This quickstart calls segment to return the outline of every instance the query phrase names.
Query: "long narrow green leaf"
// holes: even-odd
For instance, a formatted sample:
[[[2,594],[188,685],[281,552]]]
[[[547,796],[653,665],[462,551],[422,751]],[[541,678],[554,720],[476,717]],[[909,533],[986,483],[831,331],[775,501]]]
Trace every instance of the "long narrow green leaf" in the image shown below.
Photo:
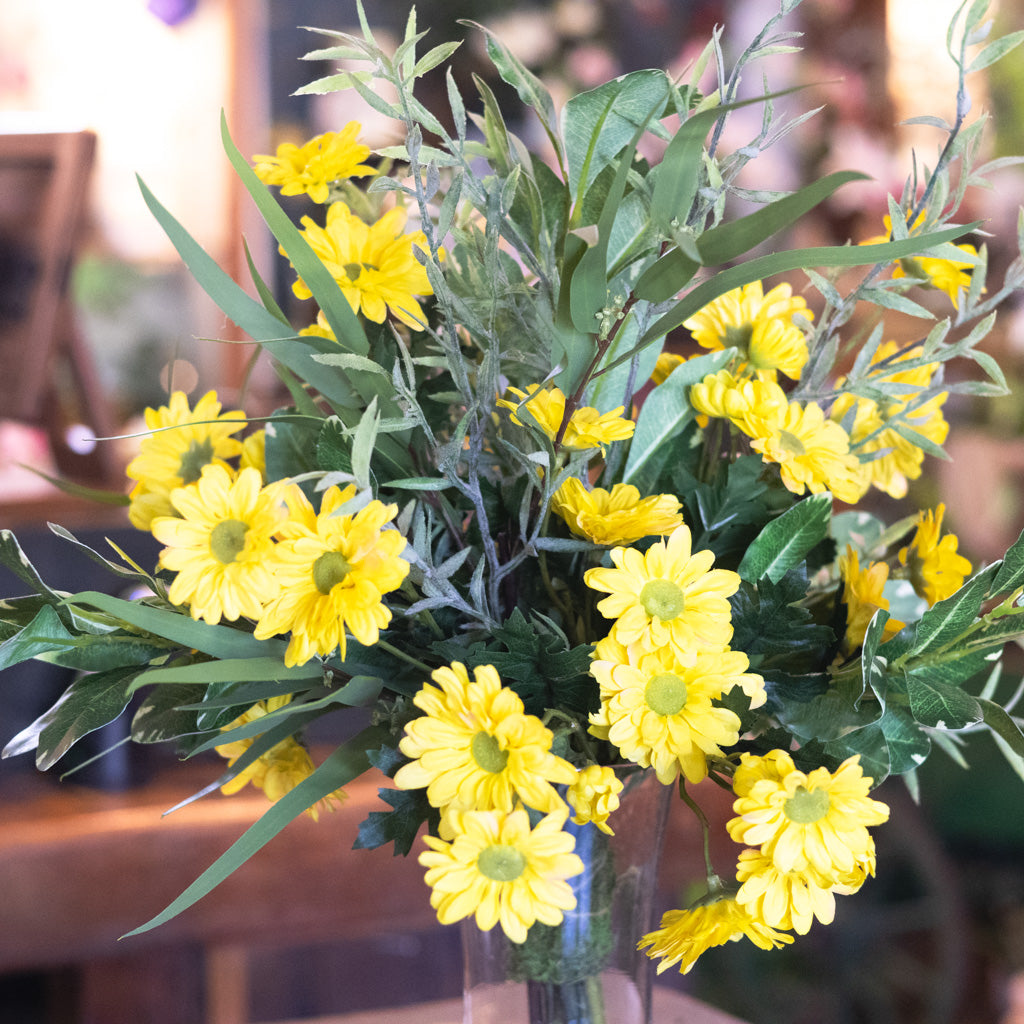
[[[304,665],[288,667],[280,659],[269,657],[218,659],[218,660],[150,670],[139,675],[133,683],[132,691],[151,684],[184,684],[265,681],[299,682],[322,678],[323,670],[319,660],[312,660]]]
[[[245,292],[192,237],[174,217],[163,207],[140,178],[139,184],[145,202],[195,279],[222,311],[241,329],[258,342],[273,342],[270,353],[302,380],[316,380],[319,393],[337,409],[352,405],[352,393],[346,381],[334,378],[318,369],[310,356],[317,351],[337,351],[337,346],[333,342],[312,336],[295,341],[292,326],[275,316]]]
[[[258,640],[250,633],[222,625],[213,625],[192,619],[188,615],[125,600],[95,591],[83,591],[66,598],[65,604],[90,606],[155,635],[220,659],[276,656],[283,660],[286,643],[282,640]]]
[[[787,227],[828,198],[842,185],[857,180],[864,180],[868,176],[857,172],[843,171],[830,174],[790,195],[762,207],[747,216],[719,225],[697,237],[696,246],[701,258],[700,265],[717,266],[735,259]],[[674,249],[664,255],[641,276],[634,291],[638,297],[657,302],[663,301],[677,293],[697,269],[697,264],[679,249]]]
[[[162,911],[143,925],[126,934],[126,938],[144,933],[174,918],[210,892],[264,846],[297,816],[368,769],[370,765],[367,752],[376,749],[391,736],[384,726],[371,726],[340,747],[309,776],[279,800],[194,882]]]
[[[680,325],[714,299],[734,288],[784,272],[810,267],[839,267],[862,266],[893,261],[905,256],[917,254],[933,246],[961,237],[977,228],[979,221],[900,241],[856,246],[826,246],[792,250],[759,257],[722,271],[693,289],[649,329],[638,342],[638,348],[655,341]],[[630,358],[633,353],[629,353],[621,359]]]
[[[271,231],[281,245],[298,274],[308,286],[330,325],[339,343],[349,350],[361,355],[368,354],[369,345],[361,324],[330,273],[305,240],[301,233],[257,176],[231,139],[225,118],[222,114],[221,125],[222,141],[229,160]]]

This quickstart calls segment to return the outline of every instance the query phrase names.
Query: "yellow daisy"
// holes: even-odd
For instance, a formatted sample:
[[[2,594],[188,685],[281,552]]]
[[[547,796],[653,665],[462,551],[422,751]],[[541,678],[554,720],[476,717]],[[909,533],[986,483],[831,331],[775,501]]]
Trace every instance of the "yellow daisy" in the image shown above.
[[[590,732],[613,743],[624,757],[646,768],[653,767],[661,784],[674,784],[680,772],[693,784],[707,777],[707,757],[723,755],[722,747],[732,746],[739,738],[740,719],[735,712],[712,703],[738,685],[751,700],[751,706],[759,706],[767,700],[761,676],[746,672],[749,662],[745,653],[727,650],[713,653],[697,653],[688,665],[675,658],[669,646],[653,652],[630,653],[617,641],[607,638],[597,643],[590,671],[600,685],[601,707],[590,717]]]
[[[583,872],[583,861],[573,852],[574,836],[561,830],[566,818],[565,813],[548,814],[531,830],[527,811],[520,809],[509,812],[486,810],[455,812],[450,816],[454,837],[450,843],[429,835],[423,837],[429,850],[419,855],[419,863],[428,869],[424,878],[431,889],[431,904],[442,924],[450,924],[474,915],[477,928],[488,931],[498,923],[511,942],[523,943],[531,926],[537,921],[550,926],[561,924],[564,912],[576,907],[576,899],[567,879]]]
[[[229,795],[237,792],[248,783],[264,791],[269,800],[275,802],[312,774],[315,768],[306,748],[292,737],[288,737],[266,751],[221,787],[222,792]],[[292,701],[289,694],[258,702],[222,730],[227,731],[258,720]],[[225,743],[214,749],[227,760],[230,768],[251,746],[255,739],[250,737]],[[332,810],[346,798],[344,790],[338,789],[307,809],[306,813],[316,821],[322,808]]]
[[[782,481],[786,488],[794,493],[831,491],[839,500],[853,504],[862,496],[858,481],[859,461],[849,450],[849,437],[839,425],[826,418],[818,404],[792,402],[769,418],[749,418],[744,428],[751,431],[751,448],[760,453],[764,462],[778,464]]]
[[[896,498],[906,497],[908,481],[920,477],[924,458],[923,450],[886,424],[903,412],[920,389],[928,387],[939,367],[937,363],[901,370],[900,365],[918,356],[921,350],[920,346],[901,350],[897,343],[890,341],[879,346],[871,360],[871,366],[877,368],[881,363],[890,368],[888,373],[872,373],[872,381],[885,384],[904,383],[909,386],[905,394],[889,394],[883,406],[863,397],[843,393],[830,410],[830,418],[839,424],[847,419],[850,410],[855,410],[850,435],[850,449],[861,457],[868,455],[872,458],[861,462],[859,472],[860,487],[864,493],[873,486]],[[948,396],[944,391],[921,403],[905,420],[908,426],[937,444],[943,444],[948,434],[948,424],[944,418],[942,408]]]
[[[959,308],[959,294],[970,287],[971,280],[970,271],[975,262],[923,256],[903,257],[893,265],[893,278],[907,277],[920,280],[924,286],[945,292],[949,297],[955,308]],[[887,234],[874,236],[859,243],[863,245],[876,244],[889,241],[891,237],[891,218],[887,213],[883,218]],[[977,249],[968,243],[954,246],[966,255],[973,257],[977,256]],[[925,214],[921,213],[910,229],[910,236],[924,222]]]
[[[591,764],[580,770],[576,779],[567,789],[566,798],[574,813],[573,822],[578,825],[592,823],[599,829],[609,835],[615,834],[607,822],[609,817],[619,806],[619,795],[623,788],[623,784],[612,767]]]
[[[397,507],[374,500],[355,513],[342,514],[337,511],[357,493],[354,484],[342,490],[334,486],[323,493],[319,515],[298,488],[291,488],[286,495],[290,516],[280,529],[281,538],[267,564],[280,586],[278,596],[265,607],[254,633],[260,639],[290,632],[291,637],[285,656],[286,665],[302,665],[316,655],[326,657],[336,649],[343,660],[346,652],[346,629],[361,645],[377,643],[379,631],[391,621],[391,612],[382,602],[383,595],[399,587],[409,572],[409,563],[400,556],[407,542],[397,530],[385,528],[397,512]]]
[[[728,598],[738,590],[740,579],[735,572],[712,568],[715,556],[709,551],[691,552],[691,535],[687,526],[681,524],[667,539],[656,542],[644,553],[632,548],[616,547],[609,554],[615,568],[592,568],[584,574],[585,585],[609,595],[598,603],[597,608],[605,617],[615,619],[610,635],[625,647],[637,644],[644,650],[657,650],[669,645],[680,662],[692,664],[700,650],[722,651],[732,637],[731,611]]]
[[[611,491],[600,488],[587,489],[578,478],[570,477],[553,497],[551,507],[566,523],[572,532],[601,545],[630,544],[650,535],[670,533],[683,522],[679,501],[671,494],[660,494],[642,498],[637,488],[632,485],[620,483],[613,485]]]
[[[685,357],[679,354],[671,352],[662,352],[658,357],[650,380],[656,385],[662,384],[680,364],[686,361]]]
[[[255,173],[264,184],[280,187],[282,196],[308,194],[314,202],[323,203],[328,201],[331,183],[348,178],[376,174],[374,167],[362,163],[370,154],[370,148],[357,140],[363,125],[351,120],[340,132],[327,132],[316,136],[299,147],[289,142],[278,145],[276,155],[257,155],[253,157]]]
[[[727,418],[736,428],[749,435],[755,433],[758,418],[771,420],[788,407],[788,400],[785,393],[779,385],[773,381],[737,377],[727,369],[709,375],[690,388],[689,401],[697,413],[697,423],[706,429],[709,418]]]
[[[848,544],[846,553],[838,559],[840,576],[844,583],[843,601],[847,609],[847,620],[844,641],[844,651],[852,652],[862,645],[864,636],[872,617],[878,609],[889,610],[889,602],[883,593],[890,569],[884,562],[871,562],[861,569],[857,552]],[[903,623],[891,618],[884,625],[885,638],[903,629]]]
[[[835,903],[834,890],[828,880],[822,880],[812,872],[786,872],[779,869],[770,857],[758,850],[746,849],[740,853],[736,879],[742,883],[736,897],[737,902],[746,908],[751,915],[772,927],[795,931],[799,934],[807,934],[815,918],[826,926],[834,921]]]
[[[634,422],[622,416],[623,406],[604,414],[591,407],[580,407],[574,411],[564,432],[561,443],[567,448],[578,449],[600,448],[603,452],[607,444],[632,437],[635,426]],[[549,438],[556,438],[562,426],[565,412],[565,395],[557,386],[531,388],[529,400],[525,402],[525,408]],[[511,422],[523,425],[516,413],[527,397],[527,392],[511,386],[508,390],[516,400],[499,399],[497,404],[511,411]]]
[[[804,299],[793,295],[789,284],[779,284],[765,295],[762,282],[756,281],[719,296],[682,324],[702,347],[713,350],[735,347],[741,353],[741,368],[767,380],[775,380],[776,370],[797,381],[808,358],[807,342],[803,332],[793,319],[797,314],[809,320],[814,318]]]
[[[240,468],[252,467],[258,470],[265,479],[266,473],[266,432],[263,428],[251,433],[244,438],[239,463]]]
[[[279,486],[263,487],[260,473],[255,468],[242,469],[234,480],[220,465],[208,465],[197,483],[172,491],[171,502],[179,517],[160,517],[153,520],[150,530],[165,547],[159,555],[159,566],[177,573],[168,590],[169,601],[177,605],[188,605],[191,616],[215,624],[224,619],[232,621],[242,616],[258,619],[265,603],[276,595],[278,584],[268,567],[274,548],[273,537],[284,516]]]
[[[761,849],[781,872],[815,872],[828,885],[850,875],[872,853],[874,845],[866,827],[884,823],[890,814],[887,805],[868,796],[873,781],[863,775],[857,754],[847,759],[832,774],[824,766],[807,773],[797,769],[790,755],[778,749],[765,756],[744,754],[733,779],[735,817],[726,824],[733,841]]]
[[[428,296],[433,294],[425,268],[417,261],[414,250],[430,251],[423,231],[403,234],[408,214],[398,206],[388,211],[372,225],[367,225],[342,202],[335,202],[328,207],[325,227],[321,227],[308,217],[302,218],[303,236],[334,278],[352,309],[376,323],[383,323],[389,312],[412,330],[423,330],[427,318],[415,296]],[[293,290],[300,299],[312,298],[312,293],[300,277],[293,285]]]
[[[577,771],[570,763],[551,753],[552,734],[536,716],[526,714],[521,698],[512,689],[503,686],[497,671],[490,664],[476,667],[472,682],[464,665],[457,662],[431,673],[436,686],[426,683],[412,700],[425,714],[408,723],[398,748],[412,760],[397,771],[394,783],[401,789],[426,789],[430,804],[443,808],[454,803],[459,809],[512,811],[517,800],[545,814],[566,809],[554,786],[570,784],[576,781]]]
[[[125,475],[137,482],[130,495],[129,519],[137,529],[148,530],[154,517],[175,515],[169,496],[175,488],[195,483],[206,465],[215,464],[229,469],[227,460],[238,456],[242,450],[242,444],[232,436],[245,426],[245,416],[240,410],[223,413],[215,391],[210,390],[198,401],[194,409],[190,410],[186,393],[179,391],[172,393],[166,406],[145,411],[146,426],[152,433],[141,440],[138,453],[128,464]]]
[[[659,974],[678,963],[681,974],[687,974],[700,956],[707,949],[744,938],[748,939],[761,949],[773,949],[792,942],[792,937],[776,930],[755,917],[733,898],[723,897],[687,910],[670,910],[663,915],[659,929],[645,935],[638,945],[638,949],[647,951],[647,957],[661,959],[657,967]]]
[[[940,539],[945,508],[942,502],[935,509],[919,512],[916,531],[909,545],[898,552],[899,563],[909,569],[909,577],[916,593],[927,601],[930,606],[950,596],[961,587],[972,570],[970,561],[958,553],[958,537],[954,534],[947,534]]]
[[[314,771],[314,766],[307,750],[291,736],[267,751],[221,787],[222,793],[232,794],[238,791],[248,782],[263,790],[271,801],[278,800]],[[292,700],[290,694],[259,701],[221,731],[227,731],[258,720],[286,705]],[[215,748],[218,753],[227,759],[231,768],[255,740],[250,737],[224,744]],[[347,797],[345,791],[339,788],[306,811],[316,821],[321,808],[332,809]]]

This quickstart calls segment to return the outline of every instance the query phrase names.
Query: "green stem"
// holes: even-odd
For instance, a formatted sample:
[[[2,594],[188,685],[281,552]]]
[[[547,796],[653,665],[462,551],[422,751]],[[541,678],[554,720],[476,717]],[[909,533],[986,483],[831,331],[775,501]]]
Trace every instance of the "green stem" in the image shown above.
[[[680,774],[679,781],[679,793],[682,800],[697,817],[701,827],[703,854],[709,887],[713,887],[717,883],[718,877],[711,860],[710,845],[710,824],[704,812],[687,792],[684,777]]]
[[[431,667],[407,654],[388,642],[381,639],[377,640],[377,646],[391,654],[395,657],[421,670],[429,675],[433,670]]]

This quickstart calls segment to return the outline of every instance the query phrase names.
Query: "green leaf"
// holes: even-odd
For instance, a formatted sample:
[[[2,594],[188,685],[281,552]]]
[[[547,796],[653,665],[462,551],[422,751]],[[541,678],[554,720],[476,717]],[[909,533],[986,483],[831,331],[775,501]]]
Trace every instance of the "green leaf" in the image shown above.
[[[339,342],[350,351],[365,356],[370,348],[361,324],[329,271],[305,240],[301,233],[258,177],[232,141],[227,126],[226,117],[221,116],[221,137],[228,158],[274,236],[281,245],[298,274],[308,286]]]
[[[155,658],[168,654],[168,646],[155,644],[149,640],[122,633],[114,633],[98,636],[87,634],[76,639],[73,646],[58,649],[39,656],[41,661],[80,671],[95,672],[130,666],[143,667]]]
[[[1017,721],[1000,705],[990,700],[983,698],[976,698],[982,711],[984,723],[998,736],[1018,755],[1024,757],[1024,733]]]
[[[71,633],[66,629],[57,613],[51,605],[44,605],[30,623],[0,645],[0,670],[7,668],[51,651],[65,649],[74,639]]]
[[[992,594],[1001,594],[1013,591],[1024,585],[1024,533],[1023,531],[1012,546],[1007,550],[993,584],[992,589]]]
[[[460,20],[459,24],[472,26],[485,34],[488,56],[503,80],[515,89],[523,103],[535,111],[554,149],[558,162],[562,160],[562,145],[557,126],[557,115],[552,97],[541,81],[485,26],[471,20]]]
[[[36,763],[40,770],[49,769],[78,740],[117,719],[128,705],[130,683],[137,671],[136,667],[124,667],[105,672],[85,675],[71,684],[54,706],[28,729],[33,730],[39,727]]]
[[[335,342],[314,337],[296,338],[290,324],[279,319],[246,293],[188,233],[156,199],[140,178],[139,185],[147,205],[195,279],[215,303],[234,323],[258,342],[266,343],[272,355],[303,380],[317,380],[317,389],[332,406],[341,407],[352,405],[352,394],[347,382],[319,371],[310,356],[317,350],[338,350]]]
[[[258,640],[250,633],[224,625],[211,625],[203,621],[191,619],[188,614],[166,610],[93,591],[83,591],[66,598],[66,603],[90,606],[157,636],[163,637],[187,648],[193,648],[213,657],[222,659],[256,657],[275,655],[283,659],[286,642],[278,639]]]
[[[440,44],[432,48],[417,61],[412,71],[412,78],[419,78],[445,61],[461,46],[461,41],[452,41]]]
[[[737,570],[741,578],[753,583],[765,576],[777,583],[789,570],[802,562],[808,552],[824,539],[828,533],[832,502],[832,494],[824,493],[809,496],[766,525],[744,556]]]
[[[982,709],[977,699],[957,687],[941,682],[933,677],[909,673],[907,677],[907,690],[912,714],[917,721],[926,727],[949,730],[963,729],[971,724],[982,721],[983,716]]]
[[[653,325],[640,340],[637,346],[643,346],[665,335],[724,293],[756,280],[763,280],[776,274],[808,267],[836,267],[859,266],[890,262],[905,256],[919,254],[930,247],[964,236],[979,226],[974,222],[901,241],[855,246],[826,246],[792,250],[761,256],[722,271],[693,289]]]
[[[570,189],[574,202],[578,203],[599,173],[612,162],[629,142],[639,126],[647,122],[654,107],[666,99],[666,74],[659,70],[643,70],[631,73],[575,96],[566,102],[562,114],[562,133],[564,137]]]
[[[0,531],[0,563],[24,582],[36,593],[43,595],[54,604],[58,604],[62,597],[51,589],[42,579],[20,546],[14,533],[6,528]]]
[[[184,684],[263,681],[301,682],[323,679],[323,669],[319,660],[314,659],[304,665],[288,667],[279,658],[257,656],[200,662],[150,670],[140,674],[132,685],[132,693],[145,685]]]
[[[381,800],[392,807],[391,811],[372,811],[360,825],[358,835],[352,849],[374,849],[393,841],[395,855],[408,855],[422,825],[427,821],[435,830],[440,819],[440,811],[430,805],[425,789],[407,791],[381,787],[378,791]]]
[[[1024,41],[1024,31],[1017,31],[995,40],[980,51],[972,60],[967,69],[968,73],[979,71],[992,65],[1014,49]]]
[[[676,368],[662,384],[652,390],[643,403],[630,444],[629,454],[623,476],[623,482],[629,483],[635,479],[644,467],[657,453],[661,446],[677,435],[695,415],[687,396],[687,388],[724,367],[734,355],[733,348],[709,353],[686,361]]]
[[[391,734],[384,726],[371,726],[337,749],[313,773],[280,799],[195,881],[165,909],[144,924],[128,933],[125,937],[139,935],[171,920],[211,891],[275,836],[296,817],[339,788],[349,783],[369,768],[367,752],[380,746]]]
[[[180,706],[201,701],[207,691],[207,686],[160,687],[146,696],[134,714],[131,726],[131,737],[133,742],[151,744],[175,740],[202,732],[197,723],[197,716],[195,710],[183,711]]]
[[[955,639],[975,621],[1000,569],[1000,563],[994,563],[970,579],[950,597],[938,602],[923,615],[917,624],[917,636],[914,653],[918,654],[943,647]]]

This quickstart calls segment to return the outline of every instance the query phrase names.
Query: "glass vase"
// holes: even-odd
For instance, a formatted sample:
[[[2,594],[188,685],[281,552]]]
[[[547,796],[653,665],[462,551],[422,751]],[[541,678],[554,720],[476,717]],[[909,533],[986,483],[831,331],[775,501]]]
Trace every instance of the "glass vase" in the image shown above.
[[[575,852],[583,859],[584,872],[570,880],[577,903],[558,926],[533,925],[524,944],[511,943],[499,926],[481,932],[470,917],[462,926],[464,961],[464,1024],[650,1024],[652,964],[636,947],[642,935],[651,930],[659,860],[672,789],[660,784],[652,771],[631,770],[619,774],[624,784],[619,807],[608,821],[616,833],[611,837],[591,824],[576,826],[570,819],[564,827],[576,836]]]

